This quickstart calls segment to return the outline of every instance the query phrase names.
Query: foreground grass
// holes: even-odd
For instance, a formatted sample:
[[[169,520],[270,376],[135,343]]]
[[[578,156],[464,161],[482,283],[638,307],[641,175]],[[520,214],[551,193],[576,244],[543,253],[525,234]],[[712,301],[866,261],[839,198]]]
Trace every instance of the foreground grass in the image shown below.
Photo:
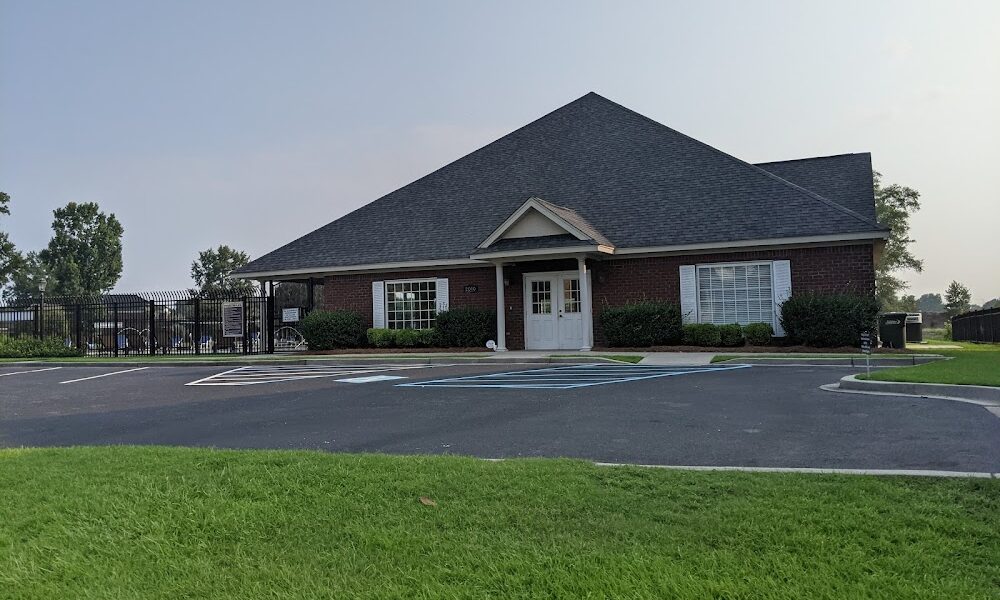
[[[78,448],[0,451],[0,597],[9,598],[540,598],[996,598],[1000,573],[1000,481],[990,480],[687,472],[631,468],[600,468],[577,461],[525,460],[495,463],[452,457],[390,457],[266,451],[224,451],[154,448]],[[420,503],[421,495],[435,500],[435,507]]]
[[[864,359],[865,355],[859,352],[857,353],[749,353],[719,354],[714,356],[711,360],[712,363],[721,362],[737,359],[747,359],[794,358],[806,360],[817,359],[840,359],[849,358]],[[871,360],[911,358],[914,354],[896,353],[887,353],[885,354],[873,354],[869,356]]]
[[[936,383],[970,385],[1000,386],[1000,345],[980,344],[973,344],[965,342],[947,342],[946,345],[959,345],[961,349],[940,348],[940,344],[930,344],[927,349],[935,353],[950,357],[950,360],[940,361],[917,366],[889,369],[872,373],[871,380],[908,382],[915,383]]]

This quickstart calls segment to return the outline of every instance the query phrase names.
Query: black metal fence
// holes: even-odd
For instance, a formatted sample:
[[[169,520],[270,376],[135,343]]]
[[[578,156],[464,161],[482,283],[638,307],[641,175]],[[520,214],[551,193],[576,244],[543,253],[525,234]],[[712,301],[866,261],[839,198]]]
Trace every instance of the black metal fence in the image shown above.
[[[244,354],[243,355],[305,350],[305,343],[294,322],[282,322],[282,307],[276,307],[274,296],[255,292],[209,295],[180,291],[133,294],[116,294],[76,298],[37,298],[0,305],[0,336],[57,339],[91,356]]]
[[[952,318],[952,339],[958,341],[972,341],[994,343],[1000,343],[1000,308],[992,308],[977,311],[973,311],[958,315]]]

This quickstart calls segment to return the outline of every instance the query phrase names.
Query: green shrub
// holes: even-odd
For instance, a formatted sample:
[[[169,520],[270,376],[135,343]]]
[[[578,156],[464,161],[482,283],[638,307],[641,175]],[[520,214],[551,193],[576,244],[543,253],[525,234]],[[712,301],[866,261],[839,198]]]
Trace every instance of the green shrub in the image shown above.
[[[444,347],[473,347],[480,348],[485,347],[486,342],[491,339],[496,340],[496,313],[492,310],[468,307],[469,308],[456,308],[436,313],[436,325],[438,344]]]
[[[720,342],[722,346],[732,347],[741,346],[745,344],[744,334],[742,328],[739,324],[726,324],[719,326]]]
[[[418,345],[420,338],[420,334],[418,330],[412,329],[399,329],[394,331],[395,337],[395,346],[402,348],[410,348],[415,347]]]
[[[752,346],[767,346],[772,344],[773,329],[770,323],[751,323],[743,327],[743,334],[747,343]]]
[[[418,341],[418,346],[423,347],[435,347],[440,345],[440,337],[437,330],[433,328],[424,329],[416,330],[419,336]]]
[[[320,351],[341,348],[358,348],[366,345],[366,330],[361,316],[356,312],[344,310],[337,310],[331,311],[317,310],[312,312],[302,320],[300,326],[301,332],[311,351]]]
[[[394,330],[382,328],[372,328],[367,330],[367,339],[370,346],[377,348],[387,348],[395,346],[395,334]]]
[[[0,358],[27,358],[68,357],[83,356],[83,352],[75,347],[68,347],[63,339],[56,337],[50,337],[42,339],[28,338],[10,338],[0,336]]]
[[[821,294],[808,292],[794,295],[784,302],[781,308],[781,323],[790,342],[809,346],[826,347],[859,346],[861,333],[875,328],[880,305],[874,296],[846,294]]]
[[[688,324],[683,326],[683,342],[687,345],[714,347],[720,346],[722,342],[721,334],[719,326],[709,323],[697,323],[695,324]]]
[[[604,308],[599,317],[607,344],[612,347],[644,347],[677,344],[681,339],[681,308],[674,303],[664,302],[645,301],[621,306]]]

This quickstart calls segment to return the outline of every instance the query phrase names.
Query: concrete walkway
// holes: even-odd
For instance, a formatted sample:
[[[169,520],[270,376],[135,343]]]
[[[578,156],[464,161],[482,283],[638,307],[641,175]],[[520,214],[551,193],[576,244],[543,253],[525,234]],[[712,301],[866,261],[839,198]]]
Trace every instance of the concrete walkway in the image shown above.
[[[614,356],[643,356],[639,364],[647,365],[672,366],[681,366],[704,365],[710,364],[711,360],[717,353],[713,352],[636,352],[601,351],[587,352],[559,351],[521,351],[517,350],[497,353],[483,357],[487,360],[510,361],[520,362],[543,361],[555,356],[571,357],[582,362],[587,361],[588,357],[593,357],[595,361],[600,361],[599,357]]]

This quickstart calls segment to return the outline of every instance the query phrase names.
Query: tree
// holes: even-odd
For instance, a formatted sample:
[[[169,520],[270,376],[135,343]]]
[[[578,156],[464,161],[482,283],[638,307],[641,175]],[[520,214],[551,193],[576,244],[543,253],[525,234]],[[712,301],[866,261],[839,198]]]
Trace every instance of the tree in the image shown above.
[[[52,226],[54,234],[47,247],[38,254],[51,275],[50,287],[52,294],[67,296],[101,294],[110,291],[120,278],[122,270],[122,243],[123,227],[114,215],[101,212],[97,203],[79,203],[71,202],[64,207],[53,211],[54,219]]]
[[[969,311],[971,299],[971,294],[968,288],[956,281],[952,281],[946,290],[945,295],[946,304],[945,305],[945,311],[949,316],[953,316]]]
[[[891,230],[876,267],[876,293],[883,306],[895,305],[898,294],[908,285],[894,274],[901,269],[911,269],[921,273],[924,263],[915,257],[909,247],[914,240],[909,238],[909,216],[920,208],[919,192],[911,188],[895,184],[883,187],[880,173],[873,172],[877,221]]]
[[[29,252],[23,256],[18,255],[15,260],[15,265],[10,286],[3,291],[3,298],[9,302],[25,301],[35,298],[39,295],[39,283],[44,280],[51,281],[51,277],[47,267],[36,252]]]
[[[900,297],[896,304],[896,310],[904,312],[918,312],[917,299],[913,294]]]
[[[995,298],[984,303],[982,308],[985,309],[996,308],[1000,308],[1000,298]]]
[[[917,301],[918,309],[923,312],[944,312],[944,303],[941,294],[925,293]]]
[[[253,287],[253,282],[231,277],[231,272],[249,263],[249,257],[246,253],[233,249],[226,245],[221,245],[215,249],[210,248],[199,253],[198,259],[193,262],[191,268],[191,275],[201,293],[216,293],[221,292],[244,291]]]
[[[0,230],[0,288],[4,288],[10,280],[21,258],[14,245],[9,239],[6,232]],[[10,198],[8,194],[0,191],[0,215],[9,215],[10,211],[9,206]]]

